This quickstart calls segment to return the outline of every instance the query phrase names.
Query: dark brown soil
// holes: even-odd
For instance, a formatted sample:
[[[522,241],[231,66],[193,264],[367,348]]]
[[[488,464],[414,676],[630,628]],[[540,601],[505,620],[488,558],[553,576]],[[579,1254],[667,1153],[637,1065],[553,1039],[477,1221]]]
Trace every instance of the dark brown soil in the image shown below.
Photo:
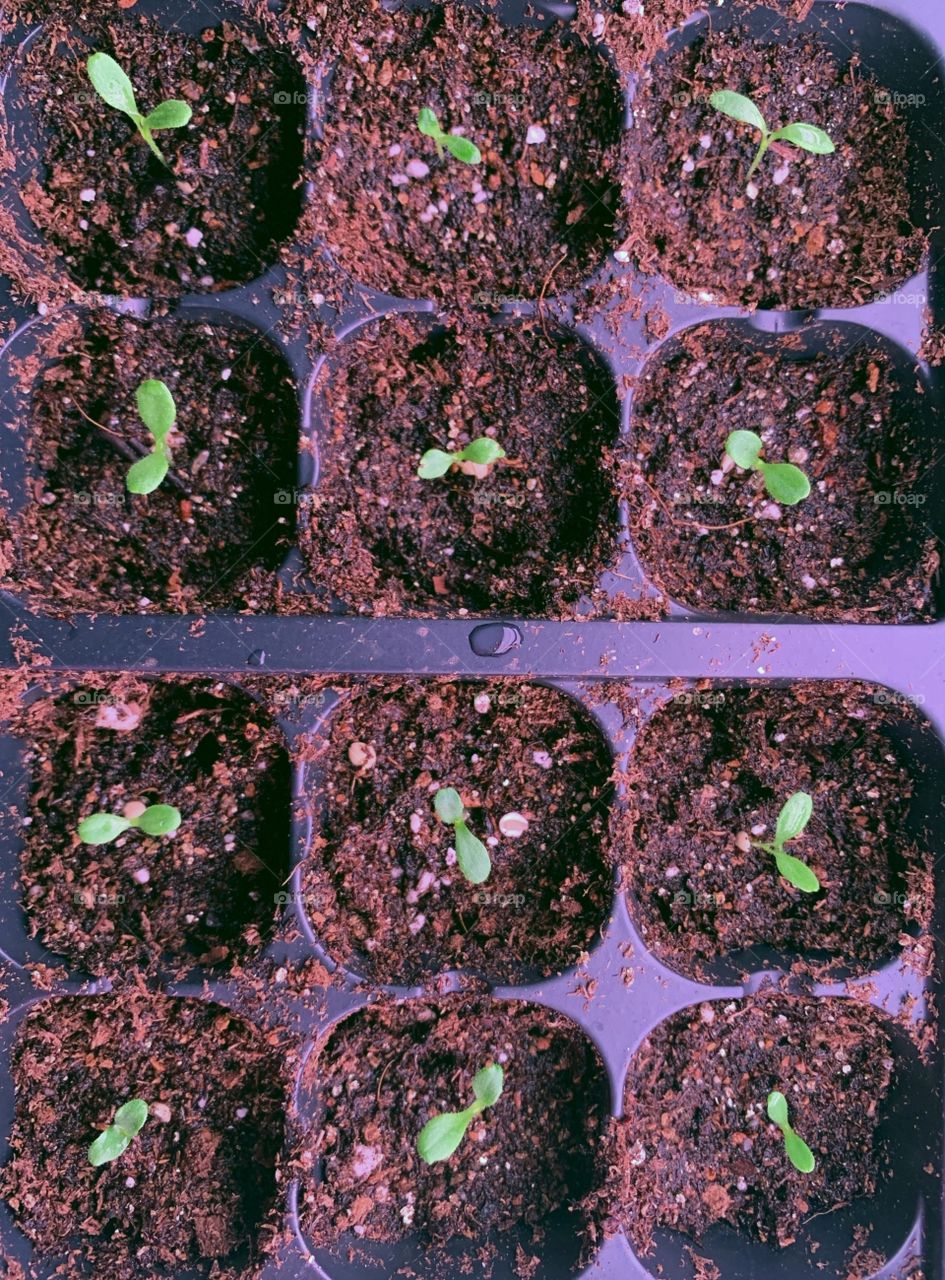
[[[38,700],[25,714],[21,730],[29,743],[31,776],[30,824],[23,833],[22,876],[31,929],[45,945],[87,972],[112,974],[130,965],[153,966],[164,956],[175,963],[222,964],[255,952],[275,919],[275,898],[287,876],[290,779],[286,749],[262,708],[237,689],[204,680],[142,682],[136,697],[113,702],[100,692],[77,688],[58,698]],[[129,800],[175,805],[183,815],[180,829],[172,837],[149,837],[133,829],[110,844],[92,847],[81,843],[76,832],[79,821],[97,811],[120,812]],[[138,715],[138,726],[129,730],[98,726],[126,714]]]
[[[372,1240],[398,1240],[415,1235],[438,1244],[460,1235],[494,1250],[497,1238],[522,1224],[538,1232],[563,1216],[573,1240],[581,1232],[580,1201],[595,1188],[598,1176],[598,1149],[609,1101],[606,1078],[599,1055],[575,1024],[560,1014],[522,1002],[472,1001],[458,995],[438,1002],[382,1003],[345,1019],[308,1061],[306,1086],[318,1105],[319,1126],[302,1160],[323,1173],[302,1183],[302,1222],[308,1241],[329,1244],[348,1232]],[[464,1109],[472,1099],[471,1082],[476,1072],[492,1061],[504,1067],[505,1087],[497,1103],[473,1122],[463,1143],[449,1160],[427,1166],[417,1154],[416,1139],[427,1121],[443,1111]]]
[[[283,1141],[284,1100],[281,1065],[256,1028],[216,1004],[127,993],[121,995],[44,1001],[29,1014],[18,1034],[12,1063],[17,1098],[11,1159],[0,1175],[0,1188],[30,1240],[43,1256],[67,1257],[68,1275],[111,1280],[148,1280],[189,1267],[189,1274],[232,1280],[255,1272],[244,1264],[262,1244],[261,1233],[279,1199],[274,1167]],[[96,1169],[89,1163],[88,1148],[122,1103],[136,1097],[168,1108],[169,1120],[152,1114],[124,1155]]]
[[[36,225],[63,254],[72,276],[83,286],[111,293],[163,296],[225,288],[260,276],[298,220],[306,94],[303,80],[290,58],[229,21],[196,37],[162,27],[140,15],[118,17],[114,6],[88,6],[48,20],[41,37],[32,42],[18,80],[43,139],[34,177],[24,186],[24,201]],[[153,156],[128,117],[98,99],[85,72],[85,60],[91,51],[109,52],[131,77],[139,106],[145,113],[167,98],[184,98],[194,109],[191,125],[155,135],[167,165]],[[37,133],[23,130],[34,146]]]
[[[656,1227],[670,1227],[699,1238],[715,1223],[727,1222],[745,1233],[782,1246],[791,1245],[808,1219],[874,1193],[887,1160],[873,1140],[894,1072],[893,1048],[878,1012],[840,999],[793,998],[771,993],[745,1002],[703,1004],[675,1015],[653,1032],[632,1060],[624,1094],[625,1114],[620,1129],[623,1214],[633,1245],[645,1252]],[[817,1164],[812,1174],[800,1174],[787,1159],[780,1130],[766,1118],[767,1095],[776,1088],[787,1096],[791,1124],[812,1150]]]
[[[904,930],[929,921],[932,902],[931,857],[927,847],[918,847],[909,818],[918,765],[908,743],[895,729],[916,721],[915,712],[901,702],[889,705],[887,691],[851,684],[799,682],[787,687],[731,688],[683,694],[659,709],[641,731],[631,757],[627,837],[622,843],[626,880],[645,941],[663,960],[686,973],[717,957],[765,944],[783,952],[822,952],[861,971],[895,953]],[[778,874],[772,855],[749,844],[747,838],[771,841],[780,808],[794,791],[807,791],[813,798],[813,816],[804,832],[786,850],[807,863],[822,881],[820,893],[801,893]]]
[[[257,610],[271,608],[278,592],[275,576],[294,533],[294,499],[299,427],[295,391],[279,355],[256,332],[218,324],[165,320],[143,323],[99,311],[84,324],[76,316],[57,324],[41,342],[42,368],[32,394],[28,448],[32,470],[28,504],[12,525],[17,554],[10,585],[51,610],[162,611],[187,612],[209,607]],[[126,480],[132,460],[152,447],[152,439],[137,411],[134,392],[148,377],[166,381],[179,411],[172,439],[172,474],[149,496],[129,493]]]
[[[602,55],[579,40],[563,40],[560,28],[544,31],[509,28],[465,5],[435,3],[427,13],[373,13],[355,38],[343,42],[328,85],[323,140],[315,177],[316,230],[337,262],[359,281],[402,296],[461,299],[496,307],[507,297],[534,299],[547,287],[554,292],[575,286],[597,266],[610,247],[619,192],[616,176],[623,102],[617,78]],[[439,156],[433,141],[419,133],[416,117],[423,106],[434,110],[443,129],[461,132],[479,147],[484,161],[475,166]]]
[[[316,402],[322,468],[302,546],[323,605],[337,597],[351,608],[380,615],[406,609],[439,612],[458,609],[543,611],[558,608],[592,590],[616,544],[616,499],[607,468],[607,450],[617,437],[618,415],[611,376],[584,343],[563,334],[547,337],[536,324],[489,325],[472,322],[437,329],[423,319],[390,317],[357,333],[323,369]],[[457,468],[438,480],[421,480],[416,474],[421,456],[430,447],[454,451],[485,435],[493,436],[509,456],[478,478]]]
[[[929,515],[933,444],[923,424],[924,408],[913,377],[896,372],[883,349],[865,341],[846,349],[830,341],[819,354],[804,352],[790,339],[766,340],[729,325],[704,325],[684,332],[647,365],[635,398],[620,487],[628,503],[631,538],[648,574],[669,596],[691,608],[760,613],[788,613],[833,620],[894,622],[928,617],[934,610],[933,583],[937,580],[939,554]],[[812,494],[793,507],[774,503],[760,475],[739,470],[724,453],[728,433],[740,428],[762,436],[766,461],[795,461],[810,479]]]
[[[691,46],[657,58],[636,94],[634,129],[629,133],[624,184],[631,230],[627,241],[645,269],[657,272],[700,300],[735,305],[792,308],[862,304],[904,282],[919,268],[926,238],[910,224],[911,183],[906,129],[898,109],[854,59],[842,66],[818,36],[791,35],[787,22],[783,42],[762,43],[740,27],[702,37]],[[772,130],[790,122],[803,121],[824,128],[837,147],[835,154],[818,157],[781,141],[774,144],[746,190],[747,176],[761,137],[758,131],[716,112],[707,100],[720,89],[751,96]]]
[[[333,957],[381,981],[413,982],[449,968],[480,970],[497,979],[521,976],[523,967],[547,973],[567,967],[590,945],[610,910],[614,887],[606,843],[611,763],[604,737],[571,698],[553,689],[508,682],[436,684],[387,680],[382,687],[352,689],[329,723],[329,735],[313,776],[321,832],[304,876],[310,920]],[[433,812],[434,793],[443,785],[457,788],[468,810],[470,830],[488,845],[493,866],[489,880],[478,886],[467,882],[454,862],[452,833]],[[529,823],[524,834],[515,838],[500,833],[499,822],[505,814],[520,813]],[[357,741],[373,749],[377,760],[372,768],[355,769],[348,750]]]

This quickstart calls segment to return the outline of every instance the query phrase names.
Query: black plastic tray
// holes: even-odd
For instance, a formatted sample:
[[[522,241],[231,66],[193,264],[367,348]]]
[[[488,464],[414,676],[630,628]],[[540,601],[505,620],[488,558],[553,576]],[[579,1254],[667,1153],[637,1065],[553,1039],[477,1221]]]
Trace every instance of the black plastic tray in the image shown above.
[[[55,673],[131,671],[144,675],[215,674],[239,684],[241,676],[294,673],[352,676],[396,674],[481,679],[522,675],[559,686],[588,707],[619,761],[632,747],[633,734],[616,707],[590,695],[601,678],[631,682],[645,718],[670,695],[669,680],[731,682],[840,678],[865,682],[919,707],[925,721],[911,744],[927,775],[916,803],[926,814],[936,854],[945,853],[939,806],[945,772],[945,621],[903,626],[826,625],[797,618],[714,617],[673,605],[664,622],[552,621],[519,618],[379,619],[327,615],[283,617],[211,614],[198,618],[172,615],[78,617],[65,622],[32,612],[26,601],[0,597],[0,668],[17,665],[17,640],[26,639]],[[875,1223],[872,1241],[890,1260],[876,1276],[944,1276],[942,1047],[923,1065],[900,1030],[893,1031],[906,1076],[885,1123],[893,1142],[896,1176],[881,1196],[810,1224],[821,1247],[813,1261],[803,1242],[783,1252],[751,1243],[728,1229],[716,1229],[698,1248],[730,1280],[847,1275],[842,1261],[855,1225]],[[778,971],[760,962],[747,981],[697,983],[668,970],[644,947],[623,894],[616,892],[610,923],[580,975],[596,987],[592,1000],[581,999],[575,970],[536,985],[494,988],[495,998],[525,998],[560,1010],[576,1021],[600,1049],[617,1115],[628,1062],[646,1034],[676,1010],[708,1000],[740,999]],[[867,0],[842,6],[816,0],[802,27],[821,31],[842,54],[858,51],[866,68],[887,88],[904,96],[904,109],[938,173],[945,178],[945,9],[940,0]],[[945,232],[934,231],[929,267],[881,302],[843,310],[745,313],[684,299],[664,280],[636,281],[650,308],[661,305],[672,322],[664,343],[689,326],[711,321],[739,325],[744,335],[769,344],[790,332],[816,348],[838,327],[854,337],[868,330],[887,343],[899,366],[915,370],[927,389],[931,431],[944,443],[939,416],[945,406],[941,374],[918,355],[927,313],[940,325],[945,313],[936,267],[945,248]],[[319,433],[311,392],[315,370],[303,335],[287,341],[280,325],[286,274],[277,264],[258,280],[228,293],[183,297],[176,308],[180,317],[251,326],[281,351],[298,387],[301,432]],[[38,996],[23,966],[38,959],[60,963],[28,937],[17,889],[18,835],[8,822],[0,835],[0,922],[13,1011],[0,1028],[0,1062],[6,1062],[16,1029],[35,1000],[103,989],[79,973]],[[376,1251],[381,1267],[340,1255],[310,1257],[305,1241],[293,1234],[282,1258],[263,1273],[294,1280],[316,1275],[348,1280],[393,1272],[408,1261],[424,1272],[423,1256],[408,1247]],[[622,1235],[608,1242],[585,1273],[585,1280],[636,1280],[652,1274],[688,1280],[694,1269],[681,1237],[663,1233],[656,1258],[639,1261]],[[894,961],[856,983],[877,1007],[895,1015],[912,998],[916,1020],[942,999],[940,973],[927,984]],[[618,340],[599,314],[577,328],[620,376],[635,373],[660,344],[647,337],[644,319],[623,318]],[[368,995],[352,973],[338,985],[295,1000],[293,1017],[311,1042],[335,1020],[366,1002]],[[27,351],[43,318],[1,297],[0,320],[15,321],[16,332],[0,353],[0,403],[4,428],[21,421],[25,407],[14,388],[7,362]],[[240,10],[226,0],[140,0],[135,10],[196,31]],[[285,906],[292,943],[275,938],[266,953],[288,966],[322,951],[305,918],[297,871]],[[321,313],[343,335],[385,311],[433,310],[423,299],[395,300],[354,288],[345,314]],[[305,856],[317,800],[317,777],[296,772],[293,845],[297,863]],[[21,745],[0,738],[0,766],[6,802],[26,805]],[[540,1280],[565,1280],[575,1253],[564,1225],[545,1243]],[[5,488],[17,494],[28,471],[20,433],[3,430],[0,445]],[[332,704],[289,708],[280,721],[289,739],[317,733]],[[647,595],[652,589],[624,538],[618,590]],[[233,1003],[228,983],[195,981],[164,987],[173,994]],[[0,1240],[6,1254],[30,1263],[30,1247],[0,1203]],[[4,1159],[13,1106],[11,1076],[0,1069],[0,1160]],[[764,8],[749,18],[756,30],[776,38],[799,24]],[[16,66],[4,86],[11,128],[29,128],[16,102]],[[573,5],[535,1],[532,10],[568,20]],[[104,304],[146,316],[149,300],[124,298]],[[523,20],[524,0],[508,0],[499,9],[510,21]],[[713,26],[732,20],[731,5],[711,6]],[[316,478],[304,454],[297,482],[302,490]],[[815,994],[844,996],[849,989],[840,983],[817,985]],[[565,299],[549,312],[566,327],[571,315]],[[936,886],[936,932],[941,931],[945,894]],[[295,1233],[295,1187],[288,1190],[286,1213]],[[601,269],[627,273],[627,265],[612,261]],[[628,396],[621,405],[624,430],[631,412]],[[691,35],[706,15],[696,15],[685,29]],[[634,85],[625,84],[629,121]],[[606,575],[601,585],[613,593],[616,580]],[[621,974],[629,968],[635,979],[628,989]],[[22,209],[21,230],[34,234]]]

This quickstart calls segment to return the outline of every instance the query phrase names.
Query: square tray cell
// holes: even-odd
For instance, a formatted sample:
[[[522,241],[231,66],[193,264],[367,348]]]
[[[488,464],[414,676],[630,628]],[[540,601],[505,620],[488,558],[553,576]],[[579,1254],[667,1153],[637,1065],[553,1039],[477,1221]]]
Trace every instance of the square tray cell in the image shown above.
[[[615,872],[607,834],[612,762],[605,736],[576,700],[556,689],[507,681],[489,685],[461,682],[385,682],[347,690],[320,727],[320,741],[304,769],[302,784],[312,815],[312,841],[295,873],[309,931],[334,961],[374,982],[411,986],[452,970],[483,974],[491,980],[517,983],[569,969],[593,943],[611,913]],[[460,794],[468,829],[487,851],[487,879],[471,883],[457,862],[458,836],[436,816],[435,796],[449,786]]]
[[[4,534],[11,544],[3,583],[37,607],[64,614],[89,605],[110,612],[185,612],[203,607],[271,609],[279,596],[279,574],[293,538],[295,481],[311,459],[299,462],[299,409],[291,372],[278,349],[248,325],[220,316],[141,319],[107,310],[67,311],[24,328],[4,351],[6,427],[2,445],[9,520]],[[175,402],[176,420],[168,440],[172,465],[168,478],[149,495],[129,492],[129,468],[153,447],[153,437],[143,422],[135,398],[140,384],[151,379],[163,380]]]
[[[945,96],[940,77],[930,74],[937,61],[936,49],[913,28],[874,5],[814,3],[801,23],[770,8],[733,5],[691,21],[637,81],[633,98],[634,125],[627,142],[628,217],[647,247],[646,260],[679,289],[724,304],[793,309],[856,306],[893,291],[921,269],[925,232],[935,226],[941,190]],[[797,120],[823,129],[835,145],[834,154],[814,155],[777,141],[753,175],[750,170],[762,133],[715,110],[707,99],[720,90],[751,97],[772,131]]]
[[[913,357],[901,347],[857,325],[818,321],[790,334],[761,332],[748,320],[723,320],[685,328],[648,359],[633,394],[629,431],[621,446],[621,488],[632,545],[648,578],[674,600],[700,612],[791,615],[846,621],[924,621],[941,611],[937,569],[945,512],[936,470],[942,426],[936,398]],[[792,506],[776,500],[761,475],[738,468],[725,449],[730,431],[749,430],[762,437],[764,460],[797,464],[809,480],[811,494]]]
[[[619,411],[611,373],[586,342],[551,325],[470,317],[437,325],[429,316],[391,316],[360,327],[324,360],[315,377],[311,415],[319,461],[317,485],[307,506],[302,551],[317,599],[376,614],[416,610],[436,613],[445,609],[546,611],[592,592],[614,549],[617,505],[607,457],[618,431]],[[421,459],[431,448],[454,453],[483,438],[493,440],[507,455],[486,467],[467,461],[432,479],[417,476]]]
[[[784,1280],[804,1274],[837,1276],[916,1275],[914,1232],[922,1195],[931,1182],[922,1165],[938,1159],[940,1137],[934,1071],[899,1028],[874,1010],[851,1001],[785,996],[770,992],[745,1001],[704,1003],[674,1016],[655,1030],[634,1057],[627,1076],[618,1161],[629,1234],[650,1272],[673,1280],[689,1279],[696,1256],[731,1280],[754,1280],[758,1275]],[[786,1095],[790,1123],[811,1149],[815,1162],[811,1173],[798,1172],[786,1155],[783,1137],[766,1116],[767,1097],[773,1089]],[[884,1269],[883,1259],[901,1262]]]
[[[132,13],[96,12],[94,5],[53,15],[26,33],[4,87],[20,230],[40,258],[55,261],[80,288],[113,295],[162,297],[232,288],[261,276],[296,228],[303,201],[301,176],[308,95],[300,70],[286,50],[273,47],[241,6],[221,1],[209,6],[186,0],[141,0]],[[139,108],[145,115],[166,99],[184,100],[194,112],[189,125],[154,134],[162,159],[146,146],[127,114],[104,104],[90,82],[85,63],[92,52],[107,52],[130,76]]]
[[[14,963],[63,956],[76,971],[111,977],[136,964],[151,972],[163,964],[171,971],[198,965],[223,971],[260,952],[275,923],[277,896],[288,875],[291,780],[286,745],[264,709],[240,690],[210,681],[125,680],[69,684],[51,696],[32,698],[0,739],[5,787],[16,794],[17,824],[7,823],[2,871],[5,950]],[[122,813],[128,803],[174,805],[182,816],[179,831],[157,838],[132,828],[105,845],[83,844],[76,831],[81,820],[96,812]]]
[[[596,1159],[609,1105],[609,1085],[598,1051],[573,1020],[537,1005],[454,995],[441,1000],[422,999],[371,1006],[339,1021],[316,1045],[302,1074],[303,1106],[312,1131],[303,1142],[303,1162],[312,1171],[303,1177],[298,1201],[300,1231],[319,1267],[334,1280],[358,1280],[378,1268],[459,1275],[474,1267],[499,1280],[527,1273],[543,1280],[572,1277],[604,1171]],[[474,1074],[488,1065],[500,1065],[504,1078],[500,1098],[473,1121],[455,1157],[427,1165],[417,1151],[418,1134],[432,1116],[469,1105]],[[436,1241],[432,1258],[421,1242]]]
[[[5,1258],[29,1262],[29,1276],[58,1274],[56,1262],[84,1276],[148,1280],[159,1273],[180,1280],[206,1280],[210,1275],[255,1265],[267,1235],[280,1226],[283,1197],[277,1179],[277,1161],[283,1148],[286,1088],[281,1061],[257,1028],[218,1003],[125,991],[121,994],[35,1000],[4,1026],[0,1100],[5,1126],[0,1208]],[[137,1096],[149,1104],[149,1118],[121,1158],[97,1168],[89,1162],[89,1146],[123,1103]]]
[[[617,838],[631,910],[649,950],[680,972],[721,981],[734,980],[745,971],[801,960],[818,972],[865,973],[899,957],[907,964],[917,936],[929,934],[937,913],[933,868],[941,850],[943,754],[937,734],[911,701],[879,687],[837,682],[796,682],[779,686],[715,687],[663,696],[636,733],[627,764],[625,807],[620,812]],[[813,813],[804,830],[783,848],[815,872],[820,887],[813,893],[788,882],[761,843],[772,842],[779,812],[796,791],[810,795]]]

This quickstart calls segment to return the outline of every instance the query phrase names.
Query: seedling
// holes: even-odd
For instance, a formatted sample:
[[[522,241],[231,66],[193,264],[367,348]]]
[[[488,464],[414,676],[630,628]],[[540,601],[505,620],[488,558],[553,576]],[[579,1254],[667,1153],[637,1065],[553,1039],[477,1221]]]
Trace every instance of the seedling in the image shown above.
[[[422,455],[417,475],[423,479],[438,478],[446,474],[453,464],[465,461],[487,466],[507,456],[504,450],[496,441],[488,437],[479,437],[461,450],[452,452],[435,449],[428,450]]]
[[[435,812],[442,822],[453,827],[457,860],[461,872],[470,883],[477,885],[487,881],[491,872],[491,860],[485,845],[469,831],[465,821],[465,809],[459,793],[452,787],[438,789],[434,799]]]
[[[443,157],[445,147],[456,159],[466,164],[477,165],[483,160],[479,148],[467,138],[455,134],[444,132],[435,113],[429,107],[423,107],[418,114],[417,126],[422,134],[434,140],[439,158]]]
[[[773,1091],[768,1094],[767,1105],[768,1118],[779,1127],[784,1138],[786,1153],[792,1164],[800,1173],[810,1173],[814,1170],[816,1162],[812,1152],[805,1142],[796,1134],[789,1122],[788,1104],[784,1094],[779,1091]]]
[[[139,816],[132,818],[100,811],[81,821],[78,827],[78,834],[83,843],[94,845],[102,845],[110,842],[129,829],[136,828],[151,836],[165,835],[178,829],[181,824],[181,815],[178,809],[164,804],[156,804],[145,809]]]
[[[185,127],[193,117],[191,107],[184,100],[170,99],[161,103],[145,116],[140,113],[131,81],[122,68],[111,56],[101,51],[91,54],[87,61],[87,72],[94,89],[109,106],[128,115],[153,153],[161,162],[166,164],[165,158],[154,139],[154,131]]]
[[[138,1135],[148,1118],[150,1105],[141,1099],[134,1099],[124,1104],[116,1110],[112,1124],[93,1141],[88,1152],[90,1163],[97,1167],[118,1159],[127,1149],[133,1139]]]
[[[153,378],[141,383],[136,392],[136,401],[141,420],[151,433],[154,440],[154,447],[151,452],[133,464],[126,477],[126,485],[130,492],[138,494],[148,494],[154,491],[166,477],[170,469],[171,455],[167,440],[176,419],[176,407],[172,394],[164,382]]]
[[[805,893],[817,893],[821,887],[818,877],[803,861],[785,851],[784,846],[787,841],[797,838],[804,830],[810,819],[813,807],[811,796],[805,792],[796,792],[791,795],[782,808],[777,821],[774,840],[770,842],[753,841],[754,845],[772,855],[775,859],[779,873],[795,887]]]
[[[776,501],[787,506],[795,505],[809,496],[811,489],[809,479],[801,469],[791,463],[769,463],[762,460],[759,455],[764,446],[760,437],[754,431],[738,430],[731,433],[726,440],[725,451],[738,466],[746,470],[758,471],[762,474],[767,492]]]
[[[490,1064],[475,1074],[472,1086],[475,1100],[462,1112],[449,1112],[436,1116],[426,1123],[417,1139],[418,1153],[425,1163],[430,1164],[449,1159],[461,1143],[472,1120],[488,1107],[493,1106],[502,1094],[504,1083],[504,1072],[502,1067],[496,1064]]]
[[[749,97],[727,90],[713,93],[709,100],[713,108],[731,118],[751,126],[760,131],[761,141],[747,176],[748,181],[753,176],[771,145],[777,141],[787,142],[803,150],[820,155],[835,153],[836,148],[830,137],[819,127],[807,123],[793,122],[770,133],[764,117],[759,109]]]

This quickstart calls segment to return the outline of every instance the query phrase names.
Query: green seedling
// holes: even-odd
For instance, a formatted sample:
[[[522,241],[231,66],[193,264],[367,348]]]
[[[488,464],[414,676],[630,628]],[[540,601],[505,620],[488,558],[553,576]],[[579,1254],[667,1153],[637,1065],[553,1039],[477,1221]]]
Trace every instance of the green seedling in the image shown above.
[[[796,1169],[802,1173],[810,1173],[814,1170],[816,1162],[812,1152],[805,1142],[796,1134],[789,1122],[788,1104],[784,1094],[779,1091],[773,1091],[768,1094],[767,1105],[767,1113],[770,1120],[779,1127],[784,1138],[786,1154]]]
[[[477,165],[482,162],[482,155],[477,146],[465,137],[445,132],[441,127],[436,115],[429,107],[424,107],[418,112],[417,126],[422,134],[433,139],[439,156],[443,158],[444,148],[457,159],[466,164]]]
[[[459,793],[452,787],[438,789],[434,798],[434,807],[438,817],[445,824],[453,827],[457,860],[461,872],[470,883],[477,885],[487,881],[491,872],[491,860],[485,845],[469,831],[465,821],[465,809]]]
[[[758,471],[762,474],[767,492],[776,501],[787,506],[795,505],[809,496],[811,489],[809,479],[801,469],[791,463],[769,463],[762,460],[759,455],[764,446],[760,437],[754,432],[743,430],[731,432],[726,441],[725,451],[738,466],[746,470]]]
[[[132,465],[126,477],[126,485],[130,492],[143,495],[153,492],[165,479],[170,469],[171,455],[167,440],[176,419],[176,407],[172,394],[164,382],[152,378],[141,383],[136,392],[136,401],[141,420],[151,433],[155,444],[152,451]]]
[[[192,109],[184,100],[173,99],[162,102],[147,115],[142,115],[138,108],[132,83],[120,65],[107,53],[95,52],[87,59],[87,73],[96,92],[109,106],[128,115],[153,153],[161,162],[166,164],[165,158],[154,139],[154,132],[185,127],[192,119]]]
[[[803,861],[785,851],[784,846],[787,841],[797,838],[805,829],[812,814],[813,804],[811,796],[804,791],[791,794],[779,813],[773,842],[754,841],[753,845],[774,856],[779,873],[795,887],[806,893],[817,893],[821,887],[818,877]]]
[[[131,1142],[139,1133],[148,1119],[150,1105],[141,1099],[134,1099],[122,1105],[116,1111],[111,1125],[101,1133],[90,1145],[88,1154],[90,1163],[97,1167],[118,1159],[127,1149]]]
[[[475,1100],[464,1111],[444,1113],[433,1118],[422,1128],[417,1140],[418,1153],[425,1163],[431,1164],[448,1159],[460,1145],[472,1120],[488,1107],[493,1106],[502,1094],[504,1083],[504,1071],[500,1065],[490,1064],[475,1074],[472,1086]]]
[[[178,829],[182,821],[180,811],[170,805],[156,804],[145,809],[138,817],[128,818],[121,815],[99,812],[79,822],[78,834],[83,843],[94,845],[102,845],[110,842],[129,829],[136,828],[150,836],[166,835]]]
[[[836,148],[830,137],[819,127],[807,123],[793,122],[770,133],[763,114],[749,97],[727,90],[713,93],[709,100],[714,109],[731,118],[751,126],[761,133],[761,141],[747,176],[748,181],[753,176],[773,142],[784,141],[811,153],[822,155],[835,153]]]
[[[461,450],[452,452],[435,449],[427,450],[421,458],[417,474],[422,479],[439,478],[446,474],[454,464],[466,461],[481,465],[490,465],[507,456],[504,450],[496,441],[488,437],[479,437]]]

